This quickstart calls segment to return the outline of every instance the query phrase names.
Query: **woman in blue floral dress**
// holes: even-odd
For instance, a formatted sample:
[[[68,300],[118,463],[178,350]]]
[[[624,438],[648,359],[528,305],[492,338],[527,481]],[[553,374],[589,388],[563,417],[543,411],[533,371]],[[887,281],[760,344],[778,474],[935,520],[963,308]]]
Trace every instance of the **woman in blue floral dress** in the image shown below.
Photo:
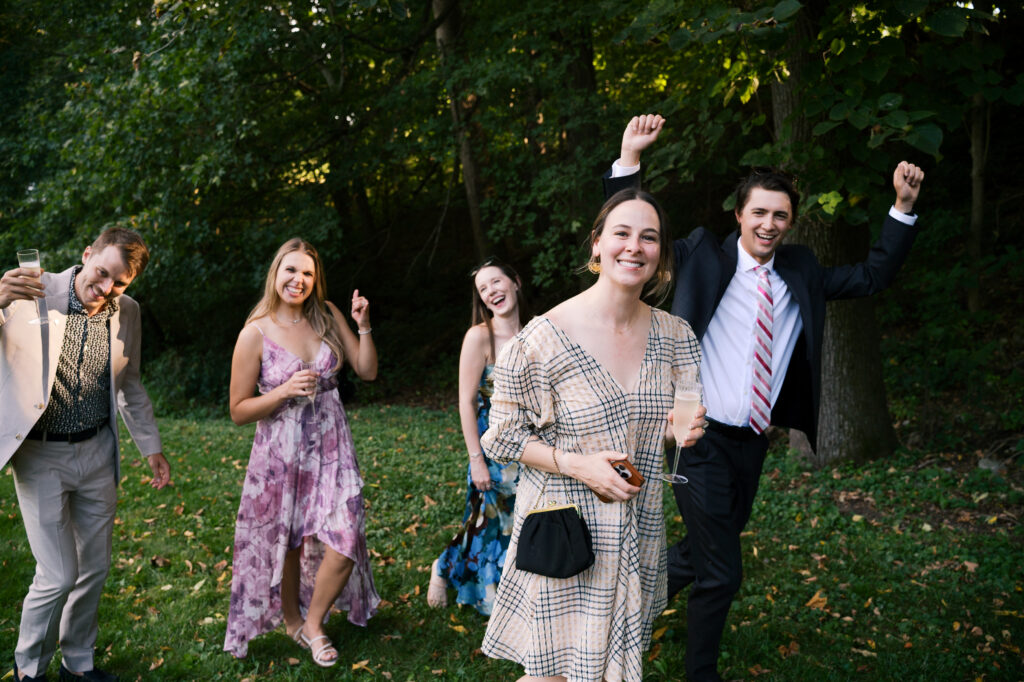
[[[526,313],[520,278],[510,266],[490,258],[473,272],[473,308],[472,325],[465,335],[460,356],[459,375],[459,411],[462,430],[468,456],[467,495],[462,527],[432,566],[427,596],[428,604],[433,607],[446,606],[448,587],[456,590],[456,603],[474,606],[482,615],[489,616],[504,563],[512,526],[518,468],[516,464],[502,465],[488,458],[480,446],[480,437],[487,428],[492,383],[491,374],[495,359],[502,346],[521,330]]]

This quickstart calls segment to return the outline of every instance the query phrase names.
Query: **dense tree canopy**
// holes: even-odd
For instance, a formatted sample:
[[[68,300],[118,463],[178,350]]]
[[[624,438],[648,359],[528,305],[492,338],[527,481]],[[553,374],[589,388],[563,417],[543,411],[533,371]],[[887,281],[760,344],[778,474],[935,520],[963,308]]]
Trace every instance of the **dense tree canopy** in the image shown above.
[[[670,119],[662,140],[645,159],[645,182],[664,200],[677,234],[701,224],[729,232],[730,189],[747,164],[776,164],[797,172],[803,194],[801,238],[834,261],[856,259],[891,202],[891,169],[905,157],[925,167],[929,238],[915,250],[914,281],[953,271],[946,293],[973,292],[972,315],[985,313],[984,283],[1000,276],[1020,283],[1020,267],[1004,256],[1007,242],[1019,248],[1021,178],[1012,170],[1021,151],[1019,106],[1024,102],[1021,49],[1009,39],[1023,27],[1020,9],[938,0],[887,0],[875,4],[785,0],[775,3],[577,1],[547,2],[334,0],[246,2],[190,0],[2,1],[0,12],[0,261],[11,266],[16,247],[38,246],[51,270],[68,266],[101,228],[116,222],[140,229],[155,253],[151,267],[131,290],[146,303],[150,371],[168,404],[217,400],[224,395],[230,348],[277,244],[299,234],[320,246],[334,300],[345,302],[354,286],[369,294],[390,380],[385,396],[404,383],[439,381],[424,365],[455,374],[449,359],[469,315],[466,273],[482,252],[496,252],[521,268],[540,310],[579,287],[580,248],[601,198],[598,176],[617,156],[619,136],[630,114],[656,110]],[[969,331],[950,344],[970,347]]]

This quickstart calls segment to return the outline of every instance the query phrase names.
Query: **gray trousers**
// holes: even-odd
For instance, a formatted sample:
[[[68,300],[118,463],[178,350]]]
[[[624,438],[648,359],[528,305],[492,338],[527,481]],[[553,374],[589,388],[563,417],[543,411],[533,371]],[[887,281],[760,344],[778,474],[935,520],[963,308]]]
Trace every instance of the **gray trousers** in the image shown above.
[[[15,658],[19,671],[31,676],[44,675],[59,642],[65,667],[74,672],[93,670],[93,653],[98,631],[98,606],[111,561],[112,531],[116,510],[117,484],[114,473],[115,441],[109,428],[102,428],[94,438],[75,444],[26,440],[12,458],[15,487],[29,543],[36,565],[34,579],[24,600]]]

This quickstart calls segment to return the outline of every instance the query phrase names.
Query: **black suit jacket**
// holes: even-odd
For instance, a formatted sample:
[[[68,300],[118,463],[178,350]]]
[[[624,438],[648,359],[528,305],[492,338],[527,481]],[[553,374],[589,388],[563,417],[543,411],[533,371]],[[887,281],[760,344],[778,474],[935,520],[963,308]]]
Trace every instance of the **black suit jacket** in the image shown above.
[[[866,260],[857,264],[828,267],[821,266],[808,246],[784,243],[776,250],[774,268],[786,284],[799,308],[802,330],[787,368],[781,392],[771,414],[771,423],[776,426],[797,428],[805,433],[815,449],[821,388],[821,352],[825,319],[825,301],[869,296],[887,287],[907,257],[918,230],[887,216],[880,237],[872,246]],[[674,241],[675,290],[671,311],[689,322],[698,338],[702,338],[735,272],[737,262],[738,234],[735,230],[721,242],[708,230],[699,226],[688,237]],[[609,172],[604,178],[606,196],[639,184],[639,174],[612,179]]]

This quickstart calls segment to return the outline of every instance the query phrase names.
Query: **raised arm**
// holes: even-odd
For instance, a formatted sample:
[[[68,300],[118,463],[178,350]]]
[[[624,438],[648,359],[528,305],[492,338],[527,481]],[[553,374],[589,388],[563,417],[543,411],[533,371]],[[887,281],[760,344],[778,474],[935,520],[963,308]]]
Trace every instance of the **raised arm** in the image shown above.
[[[640,186],[640,177],[639,168],[641,152],[656,141],[666,120],[658,114],[644,114],[631,118],[623,132],[619,158],[603,178],[604,190],[606,198],[623,189]]]
[[[916,165],[901,160],[894,171],[893,178],[893,184],[896,194],[895,208],[902,213],[913,214],[913,207],[917,200],[924,177],[924,171]]]
[[[666,120],[661,115],[655,114],[643,114],[645,115],[634,116],[628,123],[623,133],[618,164],[625,169],[640,165],[641,152],[656,141]]]
[[[844,299],[872,295],[888,287],[906,259],[917,233],[917,216],[912,214],[924,177],[924,170],[903,160],[897,166],[893,174],[893,185],[896,192],[896,199],[884,222],[878,239],[873,243],[865,260],[859,263],[823,269],[823,289],[827,300]]]
[[[376,349],[371,334],[372,330],[369,317],[369,304],[367,299],[359,294],[359,289],[353,291],[351,310],[351,317],[356,322],[359,332],[358,336],[354,333],[344,319],[337,307],[332,302],[327,302],[337,324],[342,339],[345,355],[356,374],[365,381],[371,381],[376,378],[378,366],[378,359]]]

